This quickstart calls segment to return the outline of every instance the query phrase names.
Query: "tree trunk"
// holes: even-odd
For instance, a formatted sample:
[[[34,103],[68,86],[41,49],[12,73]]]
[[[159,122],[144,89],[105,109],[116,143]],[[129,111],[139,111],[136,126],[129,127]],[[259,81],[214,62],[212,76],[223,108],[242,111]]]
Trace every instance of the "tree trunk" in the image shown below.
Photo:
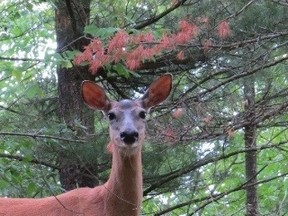
[[[74,66],[70,68],[65,68],[58,64],[57,72],[58,78],[58,89],[60,109],[60,114],[69,129],[79,136],[86,136],[81,130],[76,127],[75,121],[88,128],[86,133],[90,134],[94,134],[94,122],[93,111],[86,108],[82,101],[80,93],[80,87],[83,80],[94,80],[94,78],[88,71],[86,67],[82,67]],[[60,54],[67,50],[78,49],[80,50],[90,42],[84,38],[78,39],[83,36],[84,26],[89,22],[90,8],[90,0],[61,0],[56,2],[55,21],[55,25],[57,41],[57,50]],[[79,161],[66,158],[63,154],[59,160],[61,168],[60,175],[60,179],[62,186],[65,190],[70,190],[80,186],[87,186],[92,187],[98,184],[96,176],[97,176],[97,163],[93,167],[95,168],[89,170],[89,175],[86,167],[82,166]],[[93,173],[93,178],[90,174]]]
[[[247,149],[252,149],[256,147],[256,136],[257,130],[255,122],[255,85],[253,76],[248,78],[244,80],[244,95],[245,101],[244,105],[246,116],[246,121],[250,123],[250,124],[244,127],[244,131],[245,147]],[[248,151],[245,155],[245,159],[246,179],[248,186],[246,189],[246,216],[253,216],[258,215],[258,210],[257,187],[257,151]]]

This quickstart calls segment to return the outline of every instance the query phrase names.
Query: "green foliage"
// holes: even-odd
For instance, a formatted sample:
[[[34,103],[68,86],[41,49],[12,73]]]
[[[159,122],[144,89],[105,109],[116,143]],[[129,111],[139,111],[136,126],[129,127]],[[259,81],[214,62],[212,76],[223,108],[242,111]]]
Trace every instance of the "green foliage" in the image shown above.
[[[85,33],[93,36],[94,37],[102,39],[106,39],[114,35],[119,29],[117,28],[110,27],[104,28],[100,28],[94,25],[86,25],[84,31]]]

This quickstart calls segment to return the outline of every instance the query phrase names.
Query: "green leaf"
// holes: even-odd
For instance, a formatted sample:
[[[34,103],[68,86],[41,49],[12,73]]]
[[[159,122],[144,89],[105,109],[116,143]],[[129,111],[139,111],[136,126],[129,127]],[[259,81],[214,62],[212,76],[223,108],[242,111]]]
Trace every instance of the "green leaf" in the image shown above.
[[[87,25],[86,27],[85,25],[84,32],[87,34],[92,34],[90,35],[95,36],[97,34],[98,28],[94,25]]]
[[[8,187],[6,186],[9,186],[9,183],[6,181],[2,179],[0,179],[0,189],[4,189]]]
[[[36,190],[37,190],[37,186],[34,182],[30,182],[27,187],[27,193],[31,195],[35,194]]]
[[[36,96],[36,95],[40,95],[42,92],[42,91],[39,87],[38,85],[34,85],[30,87],[26,92],[26,94],[28,98],[32,98]]]
[[[67,50],[69,51],[65,51],[63,54],[64,58],[66,59],[73,60],[75,57],[76,56],[81,53],[81,52],[77,50],[72,50],[74,51]]]
[[[113,66],[113,69],[121,76],[126,77],[124,78],[129,78],[130,75],[129,70],[128,70],[121,64],[117,64]]]
[[[103,28],[100,28],[94,25],[87,25],[84,30],[85,33],[88,34],[92,35],[92,36],[105,39],[106,38],[111,36],[120,29],[112,27]]]
[[[13,70],[12,72],[12,76],[16,78],[17,81],[21,81],[22,79],[22,72],[18,70]]]

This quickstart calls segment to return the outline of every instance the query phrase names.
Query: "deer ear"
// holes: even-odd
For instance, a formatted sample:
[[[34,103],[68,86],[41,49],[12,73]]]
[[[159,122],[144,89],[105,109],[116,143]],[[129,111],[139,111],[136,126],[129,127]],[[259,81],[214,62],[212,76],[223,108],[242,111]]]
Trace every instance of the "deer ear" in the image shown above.
[[[82,82],[81,89],[81,93],[84,103],[89,107],[93,109],[97,109],[100,110],[105,111],[109,110],[110,106],[110,101],[107,97],[103,88],[95,83],[91,81],[86,80]]]
[[[145,109],[147,109],[156,105],[157,105],[165,100],[169,95],[171,91],[172,87],[172,75],[170,74],[165,74],[161,76],[161,77],[154,81],[152,83],[141,99],[142,102]]]

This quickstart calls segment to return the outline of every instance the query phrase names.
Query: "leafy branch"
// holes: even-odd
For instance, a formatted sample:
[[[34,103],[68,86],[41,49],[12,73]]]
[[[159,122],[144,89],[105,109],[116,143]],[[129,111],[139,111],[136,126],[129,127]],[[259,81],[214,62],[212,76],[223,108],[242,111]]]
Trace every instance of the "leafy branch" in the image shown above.
[[[264,145],[254,148],[247,149],[243,149],[226,154],[223,154],[217,157],[206,158],[202,160],[193,162],[189,165],[185,167],[163,175],[157,177],[157,181],[144,190],[143,194],[146,196],[151,192],[156,189],[162,185],[167,183],[173,180],[190,172],[211,163],[215,163],[215,162],[230,158],[231,157],[248,152],[255,151],[261,151],[267,149],[276,148],[283,145],[287,144],[287,142],[280,142],[282,143]]]
[[[286,176],[288,176],[288,172],[286,172],[286,173],[268,178],[264,179],[253,184],[249,184],[249,181],[247,181],[232,189],[221,193],[215,194],[211,194],[211,195],[200,198],[190,200],[186,202],[181,203],[161,211],[153,215],[155,216],[159,216],[167,213],[179,208],[181,208],[191,204],[205,201],[207,201],[190,214],[188,215],[193,215],[201,209],[208,205],[209,204],[218,200],[229,194],[242,190],[244,190],[248,187],[256,184],[257,185],[265,183],[272,181],[276,179],[282,178]],[[262,170],[264,169],[261,169],[258,173]]]

